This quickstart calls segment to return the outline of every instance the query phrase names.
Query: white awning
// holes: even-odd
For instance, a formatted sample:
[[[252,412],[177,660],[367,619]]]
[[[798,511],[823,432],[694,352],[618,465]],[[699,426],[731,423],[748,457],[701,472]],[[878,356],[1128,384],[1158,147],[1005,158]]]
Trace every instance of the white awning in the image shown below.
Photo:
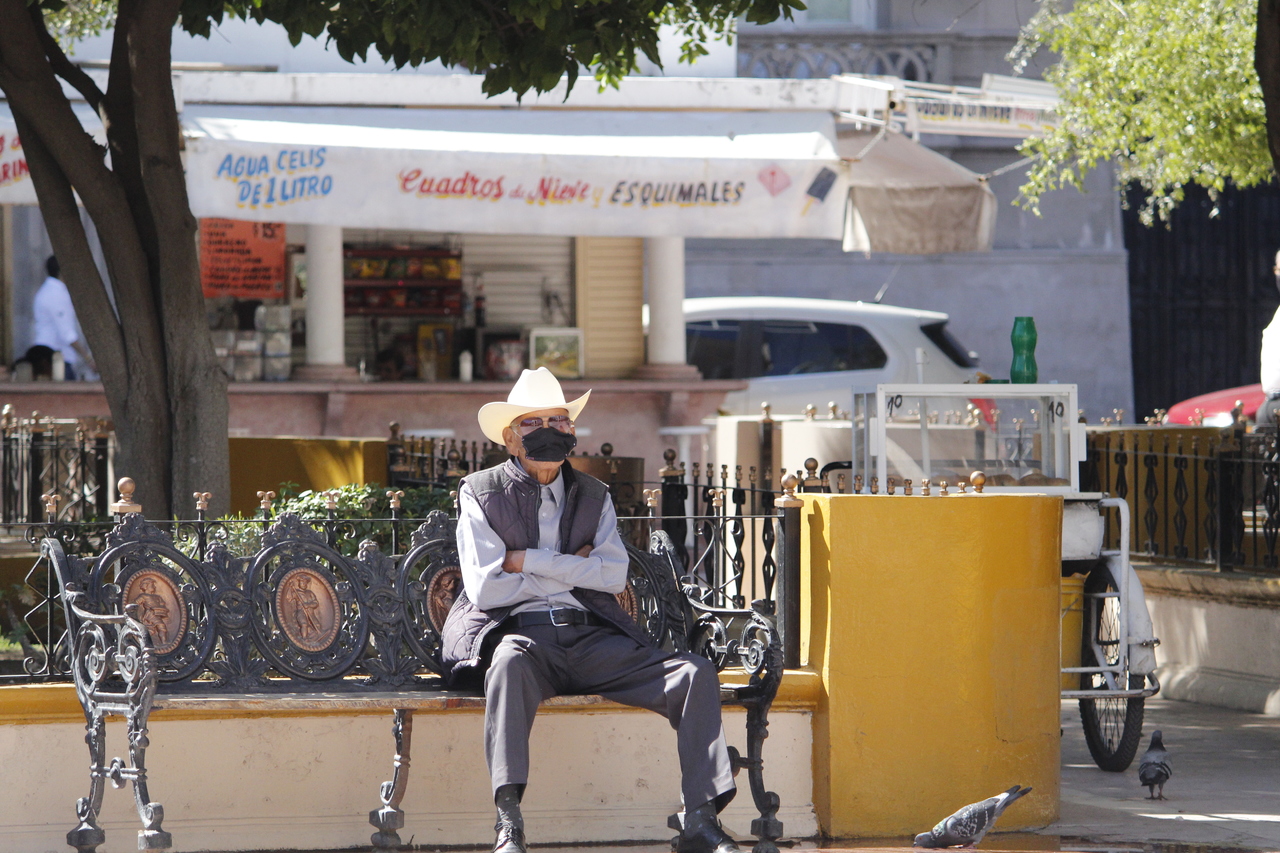
[[[835,151],[835,124],[830,112],[714,113],[622,111],[434,110],[335,108],[187,107],[183,117],[189,192],[196,216],[440,231],[608,236],[801,237],[840,239],[846,171]]]
[[[836,148],[842,157],[849,159],[849,189],[843,244],[846,251],[926,254],[951,252],[990,251],[996,214],[996,199],[986,182],[954,161],[896,132],[841,134]]]
[[[893,131],[838,132],[832,111],[681,112],[628,109],[447,109],[206,105],[188,103],[182,115],[189,196],[195,216],[465,233],[842,239],[848,251],[919,253],[986,250],[991,246],[995,204],[991,191],[971,171]],[[0,106],[0,205],[37,203],[10,115]]]

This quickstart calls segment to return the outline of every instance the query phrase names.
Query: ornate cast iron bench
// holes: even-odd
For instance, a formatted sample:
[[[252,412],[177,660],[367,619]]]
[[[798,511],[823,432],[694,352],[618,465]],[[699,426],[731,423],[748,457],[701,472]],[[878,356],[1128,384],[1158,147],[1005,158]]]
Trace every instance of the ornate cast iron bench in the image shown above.
[[[483,706],[483,697],[445,689],[439,676],[438,633],[460,583],[452,519],[437,511],[413,531],[404,555],[386,556],[373,541],[363,541],[355,558],[344,557],[335,546],[335,521],[318,529],[290,514],[282,515],[263,531],[260,550],[236,556],[219,539],[204,547],[208,529],[200,523],[197,560],[185,555],[168,535],[133,512],[121,516],[96,559],[68,557],[58,539],[43,539],[42,554],[56,569],[68,628],[70,666],[86,718],[90,763],[90,793],[75,803],[79,824],[67,834],[68,843],[83,853],[95,851],[106,835],[96,822],[107,780],[118,786],[131,782],[140,820],[139,849],[168,849],[172,836],[162,828],[163,807],[149,795],[146,765],[149,714],[156,709],[240,710],[374,708],[393,711],[394,757],[392,779],[380,785],[380,806],[369,813],[376,848],[397,848],[405,814],[399,807],[406,790],[413,714],[417,709]],[[751,677],[745,686],[722,686],[722,702],[747,708],[747,756],[734,755],[735,768],[746,768],[759,817],[752,822],[756,853],[777,853],[775,842],[782,834],[778,796],[764,787],[761,751],[767,732],[767,715],[781,679],[784,658],[769,605],[759,602],[749,611],[710,608],[684,594],[675,550],[665,532],[650,533],[648,554],[631,546],[630,585],[618,598],[655,640],[669,648],[698,651],[723,667],[740,664]],[[129,757],[107,759],[105,720],[111,715],[126,719]]]

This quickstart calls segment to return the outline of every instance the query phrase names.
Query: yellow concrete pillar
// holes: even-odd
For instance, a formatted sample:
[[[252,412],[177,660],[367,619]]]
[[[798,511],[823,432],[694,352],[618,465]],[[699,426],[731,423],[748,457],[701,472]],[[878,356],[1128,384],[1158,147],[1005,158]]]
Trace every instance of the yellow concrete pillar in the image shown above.
[[[1033,786],[1034,792],[1010,808],[999,825],[1004,830],[1044,826],[1057,818],[1059,803],[1059,601],[1061,498],[1037,494],[936,496],[806,495],[802,536],[804,657],[821,674],[823,689],[814,718],[814,801],[824,833],[834,837],[901,836],[924,831],[956,808],[1019,784]]]

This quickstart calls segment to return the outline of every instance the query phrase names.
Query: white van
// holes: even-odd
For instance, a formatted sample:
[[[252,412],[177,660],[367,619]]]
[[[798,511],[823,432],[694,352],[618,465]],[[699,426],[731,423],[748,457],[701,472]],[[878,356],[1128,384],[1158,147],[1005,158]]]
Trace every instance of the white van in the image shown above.
[[[824,415],[831,401],[845,411],[852,407],[852,388],[871,390],[879,383],[963,383],[975,377],[977,356],[964,348],[947,330],[948,316],[943,313],[859,302],[791,297],[712,297],[684,299],[688,363],[697,367],[706,379],[748,379],[747,390],[728,394],[722,408],[730,414],[758,414],[762,402],[770,402],[774,415],[799,414],[811,403]]]

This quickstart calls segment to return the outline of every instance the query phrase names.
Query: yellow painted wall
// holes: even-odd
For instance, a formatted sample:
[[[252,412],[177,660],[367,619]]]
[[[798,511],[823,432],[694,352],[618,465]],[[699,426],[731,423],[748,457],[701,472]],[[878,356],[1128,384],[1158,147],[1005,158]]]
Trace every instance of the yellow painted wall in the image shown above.
[[[824,833],[836,837],[899,836],[922,832],[956,808],[1022,783],[1036,790],[1008,810],[999,827],[1004,830],[1042,826],[1057,819],[1059,800],[1059,682],[1061,498],[1035,495],[897,496],[805,495],[802,559],[804,602],[802,655],[821,676],[823,687],[814,716],[814,801]]]
[[[230,442],[231,472],[231,508],[233,513],[252,516],[258,507],[257,490],[278,491],[281,484],[288,482],[299,484],[302,490],[324,490],[352,483],[385,483],[387,478],[386,442],[382,439],[269,437],[231,437]]]

